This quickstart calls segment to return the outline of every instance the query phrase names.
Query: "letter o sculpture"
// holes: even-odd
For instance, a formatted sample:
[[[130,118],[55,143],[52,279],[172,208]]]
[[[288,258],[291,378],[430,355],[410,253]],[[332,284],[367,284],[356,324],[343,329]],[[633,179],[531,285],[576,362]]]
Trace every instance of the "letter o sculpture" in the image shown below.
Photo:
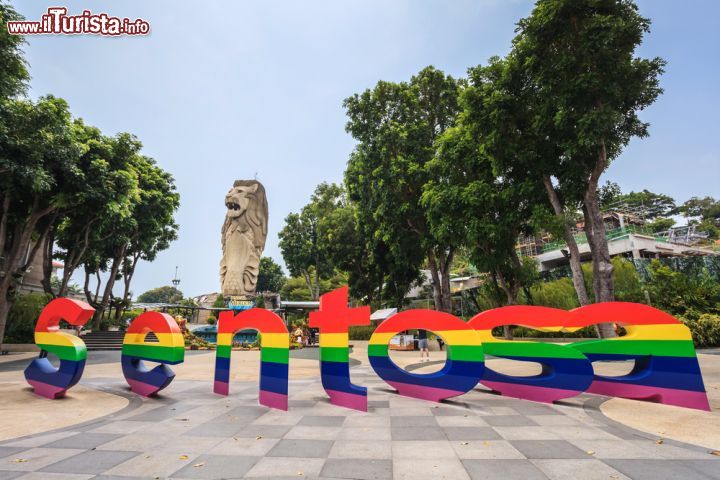
[[[484,356],[480,335],[463,321],[447,313],[427,310],[408,310],[391,317],[380,324],[370,339],[368,349],[370,363],[377,375],[398,391],[400,395],[438,402],[448,398],[461,395],[473,389],[478,383],[484,372]],[[388,344],[391,338],[399,332],[412,329],[420,329],[432,331],[442,337],[447,347],[447,362],[442,370],[429,374],[413,374],[400,368],[392,362],[388,355]]]

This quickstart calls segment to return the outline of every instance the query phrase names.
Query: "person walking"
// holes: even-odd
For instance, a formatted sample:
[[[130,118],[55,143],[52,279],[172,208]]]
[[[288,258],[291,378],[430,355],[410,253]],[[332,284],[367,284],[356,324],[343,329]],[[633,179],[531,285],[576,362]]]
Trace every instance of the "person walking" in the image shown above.
[[[429,354],[427,334],[427,330],[418,330],[418,347],[421,353],[421,361],[429,361]],[[423,360],[423,357],[426,357],[426,360]]]
[[[440,352],[441,351],[443,351],[444,342],[442,338],[438,335],[436,337],[438,344]]]

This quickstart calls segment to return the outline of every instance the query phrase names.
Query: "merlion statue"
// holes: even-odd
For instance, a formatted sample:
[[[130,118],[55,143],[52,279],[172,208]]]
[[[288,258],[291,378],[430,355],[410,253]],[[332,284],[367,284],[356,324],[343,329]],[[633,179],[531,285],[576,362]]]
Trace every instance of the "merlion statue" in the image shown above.
[[[255,294],[261,256],[264,248],[267,235],[268,213],[268,207],[265,190],[262,184],[255,180],[236,180],[224,199],[227,211],[221,234],[223,255],[220,265],[220,273],[221,289],[223,296],[243,296],[248,299],[252,298]]]

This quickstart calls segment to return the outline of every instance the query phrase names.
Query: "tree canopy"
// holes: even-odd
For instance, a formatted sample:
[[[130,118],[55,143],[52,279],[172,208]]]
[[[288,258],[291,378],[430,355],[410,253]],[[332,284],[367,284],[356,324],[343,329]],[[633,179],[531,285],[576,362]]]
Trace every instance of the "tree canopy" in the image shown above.
[[[433,236],[420,201],[423,187],[429,179],[426,164],[433,158],[435,151],[434,143],[438,136],[453,124],[458,111],[458,96],[460,84],[456,79],[432,67],[426,67],[407,82],[396,83],[381,81],[371,90],[347,98],[344,103],[348,118],[346,129],[358,142],[349,160],[345,180],[350,198],[357,206],[357,217],[362,229],[373,238],[381,241],[386,251],[384,262],[388,265],[389,277],[403,296],[412,283],[418,279],[420,268],[426,264],[432,276],[434,300],[437,309],[450,311],[449,271],[457,244]]]
[[[66,101],[51,95],[41,96],[36,101],[24,97],[28,75],[21,49],[22,37],[8,35],[6,21],[21,19],[12,7],[0,2],[0,126],[0,258],[3,275],[0,279],[0,344],[3,336],[8,313],[26,273],[39,254],[43,261],[43,288],[52,296],[68,295],[70,276],[82,265],[85,271],[84,291],[88,301],[96,310],[94,328],[98,326],[100,316],[111,305],[116,308],[116,317],[129,302],[130,282],[139,259],[151,261],[176,238],[177,227],[173,218],[180,202],[172,176],[160,168],[154,160],[142,155],[142,143],[134,136],[125,132],[111,137],[73,117]],[[52,259],[63,260],[63,279],[53,282]],[[124,295],[113,299],[112,288],[119,277],[124,279]],[[95,278],[94,292],[90,284],[91,275]]]
[[[139,295],[136,302],[143,303],[177,303],[183,300],[183,293],[175,287],[171,286],[162,286],[145,292]]]
[[[260,260],[258,280],[257,283],[257,292],[271,292],[276,293],[280,292],[286,281],[285,276],[280,265],[274,262],[272,258],[268,257],[262,257]]]

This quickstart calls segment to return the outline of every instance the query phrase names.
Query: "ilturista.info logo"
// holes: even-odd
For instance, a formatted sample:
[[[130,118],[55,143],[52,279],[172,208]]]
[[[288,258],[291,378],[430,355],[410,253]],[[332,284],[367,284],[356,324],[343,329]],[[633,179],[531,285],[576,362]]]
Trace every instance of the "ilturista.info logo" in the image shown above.
[[[93,13],[89,10],[85,10],[79,15],[68,15],[67,7],[49,7],[39,21],[7,21],[8,33],[12,35],[73,35],[86,34],[107,36],[138,35],[147,35],[150,31],[150,24],[141,18],[133,19],[116,17],[103,13]]]

